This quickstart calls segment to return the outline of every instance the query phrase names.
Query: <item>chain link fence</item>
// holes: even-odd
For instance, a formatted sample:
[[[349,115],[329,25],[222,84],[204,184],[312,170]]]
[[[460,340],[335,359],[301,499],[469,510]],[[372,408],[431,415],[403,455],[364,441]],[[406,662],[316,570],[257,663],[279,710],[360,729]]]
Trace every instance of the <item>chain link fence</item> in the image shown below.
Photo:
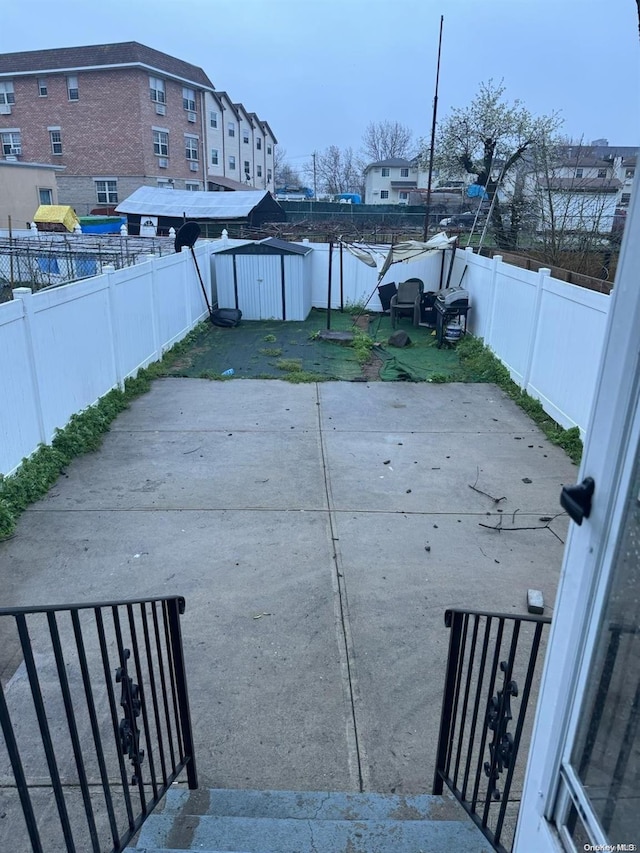
[[[41,233],[30,237],[0,237],[0,302],[11,300],[13,287],[29,287],[35,291],[68,283],[101,274],[105,266],[112,266],[118,269],[137,264],[145,254],[160,256],[174,253],[174,239],[167,237],[148,238],[47,233]]]

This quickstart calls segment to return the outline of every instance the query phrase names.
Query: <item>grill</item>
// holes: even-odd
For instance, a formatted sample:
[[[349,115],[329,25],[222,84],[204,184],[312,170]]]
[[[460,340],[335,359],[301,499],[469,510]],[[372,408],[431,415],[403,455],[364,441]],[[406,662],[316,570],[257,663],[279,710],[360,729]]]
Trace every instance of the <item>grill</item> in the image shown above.
[[[454,342],[458,339],[462,333],[466,334],[467,326],[467,316],[470,308],[468,291],[459,287],[441,289],[437,294],[435,301],[437,346],[441,348],[443,341]],[[447,327],[455,323],[457,327],[455,334],[447,334]],[[464,324],[460,321],[464,318]]]

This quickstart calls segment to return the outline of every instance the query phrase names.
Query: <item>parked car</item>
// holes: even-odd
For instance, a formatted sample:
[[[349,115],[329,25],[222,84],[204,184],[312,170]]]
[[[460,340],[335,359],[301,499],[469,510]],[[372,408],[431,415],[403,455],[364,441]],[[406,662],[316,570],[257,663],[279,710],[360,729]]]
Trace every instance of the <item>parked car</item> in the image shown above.
[[[475,214],[471,212],[465,212],[463,213],[444,218],[439,222],[439,226],[446,227],[471,228],[473,226],[475,219]]]

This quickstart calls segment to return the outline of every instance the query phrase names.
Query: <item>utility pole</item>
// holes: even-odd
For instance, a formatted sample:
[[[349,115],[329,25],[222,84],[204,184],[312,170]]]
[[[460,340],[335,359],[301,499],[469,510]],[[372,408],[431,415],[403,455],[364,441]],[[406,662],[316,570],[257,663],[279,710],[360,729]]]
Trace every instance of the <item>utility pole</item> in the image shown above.
[[[431,138],[429,158],[428,181],[426,207],[423,235],[423,241],[427,242],[429,227],[429,218],[431,202],[431,194],[435,140],[437,109],[440,65],[443,23],[444,16],[441,14],[440,25],[436,80],[435,93],[433,107]]]
[[[314,151],[312,155],[313,163],[313,180],[314,200],[317,200],[317,180],[316,157],[316,152]]]

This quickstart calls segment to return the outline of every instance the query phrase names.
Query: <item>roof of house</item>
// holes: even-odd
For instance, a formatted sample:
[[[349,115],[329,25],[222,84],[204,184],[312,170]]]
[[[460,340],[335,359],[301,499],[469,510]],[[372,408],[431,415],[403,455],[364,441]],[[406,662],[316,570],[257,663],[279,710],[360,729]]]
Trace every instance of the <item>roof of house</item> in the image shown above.
[[[0,54],[0,76],[21,75],[71,70],[102,68],[112,66],[143,66],[196,84],[204,88],[213,89],[212,83],[202,68],[136,42],[127,42],[87,46],[59,48]]]
[[[372,168],[379,167],[400,167],[404,168],[412,166],[412,162],[403,158],[391,158],[371,163],[366,167],[365,172]]]
[[[270,197],[268,191],[220,192],[213,192],[174,190],[144,186],[139,188],[115,208],[118,213],[135,214],[168,217],[172,218],[185,216],[191,219],[237,219],[246,218],[266,197]]]

